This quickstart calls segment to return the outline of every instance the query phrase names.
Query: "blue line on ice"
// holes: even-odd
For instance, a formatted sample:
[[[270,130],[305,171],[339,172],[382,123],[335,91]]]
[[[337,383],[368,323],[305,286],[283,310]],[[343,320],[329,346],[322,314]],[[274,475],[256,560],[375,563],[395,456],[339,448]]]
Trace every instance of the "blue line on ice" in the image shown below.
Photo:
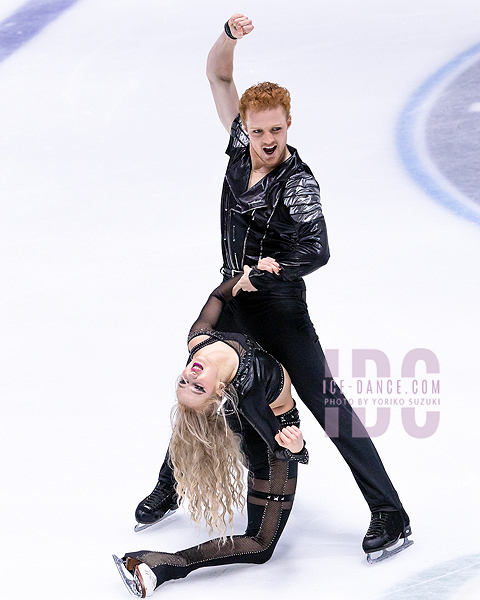
[[[426,80],[412,95],[401,113],[396,130],[396,136],[397,146],[402,160],[408,172],[421,188],[439,202],[457,214],[462,216],[470,221],[480,225],[480,214],[454,197],[442,187],[441,183],[434,178],[428,171],[417,152],[415,140],[416,122],[420,109],[430,94],[450,75],[467,63],[476,55],[480,55],[480,44],[476,44],[453,59]]]
[[[0,23],[0,62],[4,61],[8,57],[42,31],[44,27],[54,20],[79,0],[31,0],[27,2],[5,20]]]

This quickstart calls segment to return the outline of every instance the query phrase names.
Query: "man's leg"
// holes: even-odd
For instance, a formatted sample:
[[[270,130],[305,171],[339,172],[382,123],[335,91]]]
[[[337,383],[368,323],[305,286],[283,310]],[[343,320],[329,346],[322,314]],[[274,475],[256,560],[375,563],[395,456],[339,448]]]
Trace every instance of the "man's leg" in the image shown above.
[[[331,377],[319,340],[308,314],[307,304],[298,289],[284,295],[276,295],[257,292],[243,293],[236,299],[230,303],[243,330],[250,335],[265,349],[284,365],[300,398],[310,410],[325,430],[325,412],[326,404],[331,399],[335,399],[335,406],[338,410],[338,437],[331,438],[349,466],[371,510],[400,510],[402,506],[397,494],[386,472],[372,441],[353,410]],[[362,431],[365,437],[352,437],[352,422],[354,422],[356,432]]]
[[[304,294],[299,290],[286,288],[282,294],[269,294],[257,292],[243,293],[228,305],[243,331],[250,335],[284,365],[300,398],[307,406],[325,430],[326,403],[333,399],[338,413],[338,436],[331,438],[348,465],[372,513],[371,523],[363,542],[363,550],[368,553],[385,549],[411,533],[409,519],[391,482],[372,441],[359,419],[331,377],[324,354],[309,316]],[[361,433],[363,437],[354,437],[352,433],[353,427],[357,436]],[[407,541],[406,547],[411,543]]]

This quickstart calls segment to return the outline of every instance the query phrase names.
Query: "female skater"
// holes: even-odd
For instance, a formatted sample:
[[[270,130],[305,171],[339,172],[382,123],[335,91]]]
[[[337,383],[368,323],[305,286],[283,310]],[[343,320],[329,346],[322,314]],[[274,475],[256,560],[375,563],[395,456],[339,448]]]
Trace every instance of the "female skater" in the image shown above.
[[[243,334],[218,332],[215,328],[224,305],[241,286],[238,276],[219,286],[210,296],[188,335],[189,359],[177,385],[177,403],[172,421],[173,431],[169,450],[180,499],[187,499],[192,520],[197,523],[204,517],[210,533],[215,530],[221,532],[221,537],[175,553],[142,551],[128,553],[122,558],[113,557],[125,584],[132,594],[144,598],[166,581],[184,577],[199,567],[239,563],[264,563],[271,557],[291,511],[295,492],[298,462],[308,463],[308,455],[299,426],[299,416],[291,395],[290,378],[281,365],[255,342]],[[227,520],[231,530],[234,508],[244,506],[241,462],[246,462],[249,470],[248,477],[247,510],[248,522],[245,534],[227,536]]]

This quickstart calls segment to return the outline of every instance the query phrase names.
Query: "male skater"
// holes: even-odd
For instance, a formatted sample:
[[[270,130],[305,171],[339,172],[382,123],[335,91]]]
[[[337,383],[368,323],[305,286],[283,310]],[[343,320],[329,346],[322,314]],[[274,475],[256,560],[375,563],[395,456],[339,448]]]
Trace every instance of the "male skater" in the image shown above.
[[[363,550],[369,554],[382,550],[380,560],[412,544],[406,539],[411,531],[408,517],[368,434],[332,378],[306,306],[304,276],[328,262],[329,252],[325,223],[320,202],[319,187],[309,168],[300,158],[295,148],[287,145],[287,132],[291,124],[289,92],[278,85],[265,82],[248,89],[240,100],[233,79],[233,57],[237,40],[254,30],[251,19],[236,13],[225,25],[224,30],[210,51],[207,63],[207,74],[220,120],[230,134],[227,153],[230,157],[222,191],[221,214],[223,273],[226,280],[245,271],[239,285],[243,291],[227,304],[218,325],[219,331],[236,331],[248,334],[284,365],[299,396],[324,428],[326,399],[335,399],[338,412],[337,435],[330,437],[348,465],[372,512],[370,526],[363,541]],[[177,508],[173,479],[167,456],[154,491],[137,506],[136,515],[139,530],[160,520]],[[402,538],[403,546],[387,551]]]

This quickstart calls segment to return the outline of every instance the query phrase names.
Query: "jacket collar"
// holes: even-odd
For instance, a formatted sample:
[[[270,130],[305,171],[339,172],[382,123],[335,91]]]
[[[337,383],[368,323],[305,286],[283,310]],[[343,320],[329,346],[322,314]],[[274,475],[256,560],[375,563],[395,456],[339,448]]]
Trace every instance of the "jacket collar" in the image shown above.
[[[247,190],[251,169],[251,162],[249,145],[242,149],[231,161],[227,169],[226,176],[226,180],[230,188],[236,199],[246,203],[256,200],[255,205],[259,206],[259,195],[264,196],[264,204],[267,201],[266,194],[273,184],[277,184],[287,180],[290,176],[298,170],[300,166],[309,170],[303,163],[297,151],[294,147],[287,145],[289,151],[291,156],[268,173],[256,184]]]

